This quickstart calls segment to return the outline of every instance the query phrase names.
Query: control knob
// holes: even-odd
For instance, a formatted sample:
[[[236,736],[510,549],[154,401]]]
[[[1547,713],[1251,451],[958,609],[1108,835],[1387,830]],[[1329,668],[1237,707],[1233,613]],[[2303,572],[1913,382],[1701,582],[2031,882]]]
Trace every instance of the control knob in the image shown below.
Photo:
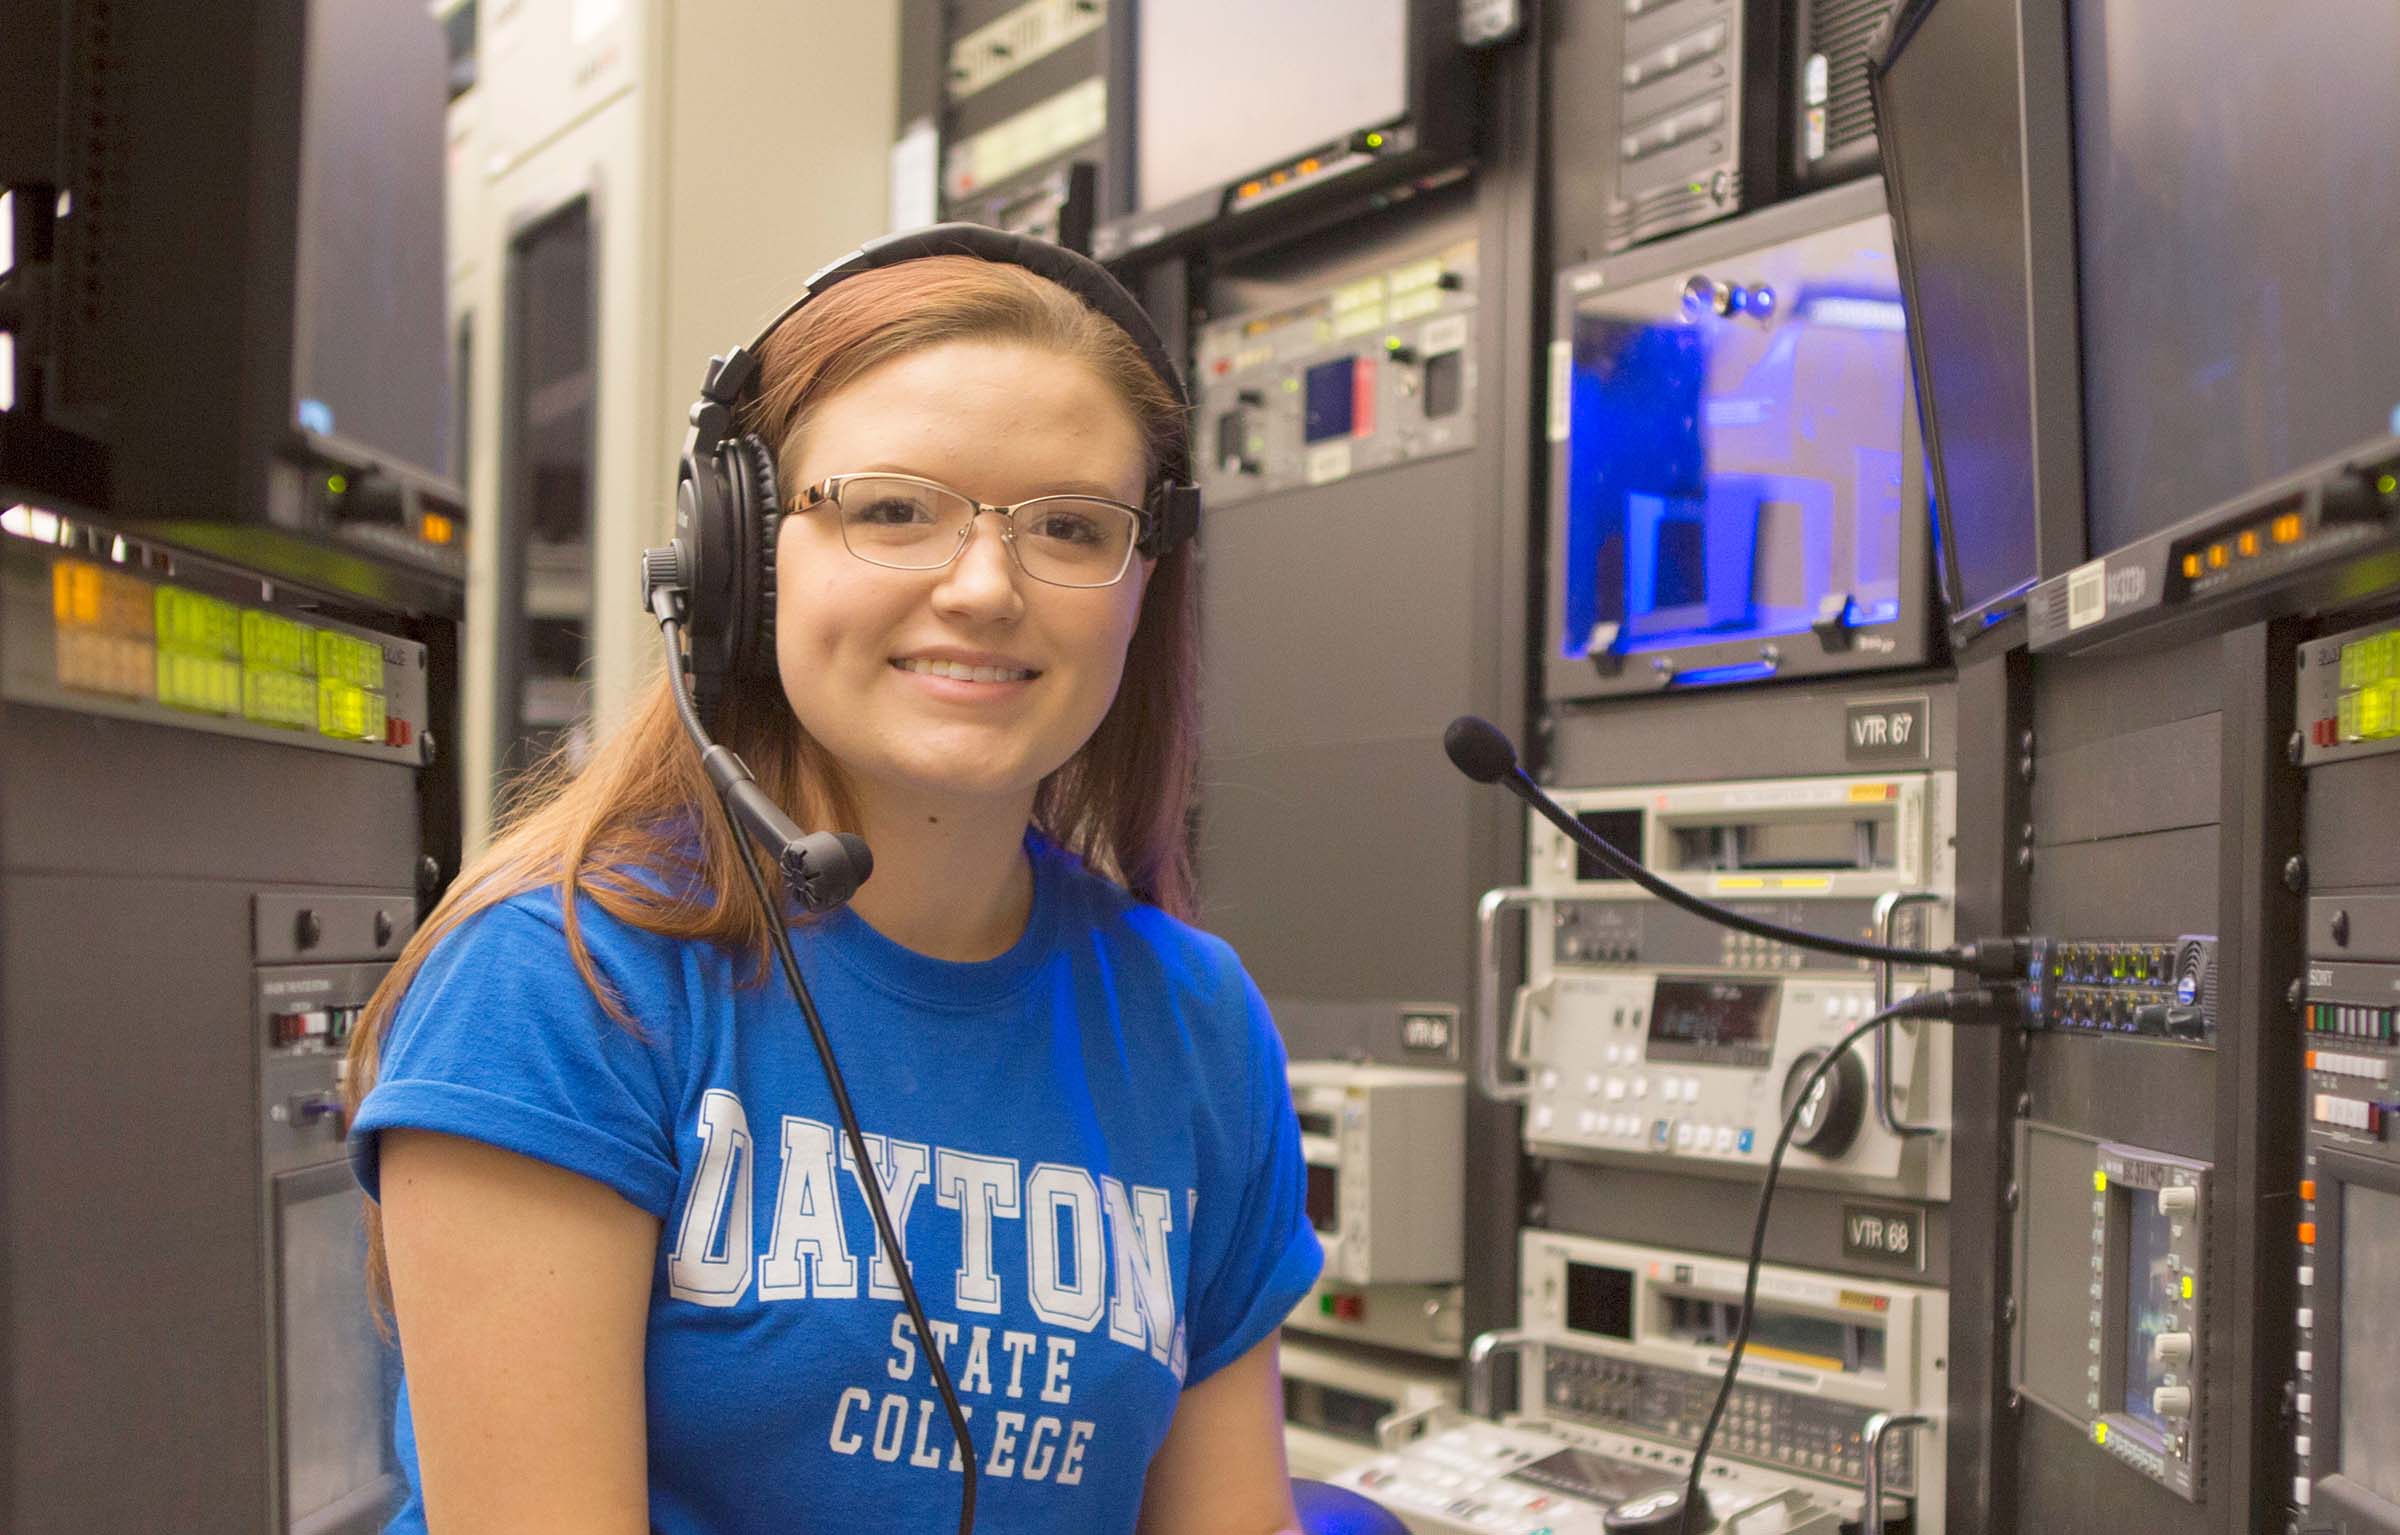
[[[2177,1386],[2157,1387],[2152,1394],[2152,1410],[2160,1416],[2187,1420],[2192,1410],[2192,1394],[2189,1388]]]
[[[1863,1122],[1867,1091],[1867,1074],[1855,1050],[1846,1052],[1821,1078],[1801,1111],[1791,1144],[1820,1157],[1837,1158],[1849,1151]],[[1784,1115],[1790,1116],[1804,1082],[1824,1059],[1826,1051],[1814,1048],[1795,1060],[1782,1086],[1781,1105]]]
[[[2153,1341],[2151,1357],[2154,1365],[2168,1366],[2186,1363],[2191,1359],[2193,1351],[2193,1336],[2187,1332],[2163,1332],[2156,1335]]]

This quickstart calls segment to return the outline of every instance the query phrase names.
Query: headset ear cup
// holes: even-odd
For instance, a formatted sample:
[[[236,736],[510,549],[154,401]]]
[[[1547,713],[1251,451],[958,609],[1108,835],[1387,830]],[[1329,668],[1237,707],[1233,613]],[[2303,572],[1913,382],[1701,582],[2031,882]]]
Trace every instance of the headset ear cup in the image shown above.
[[[678,470],[676,542],[683,551],[679,562],[687,581],[685,630],[688,650],[687,665],[696,706],[707,716],[714,708],[726,666],[726,615],[737,599],[728,557],[735,532],[720,455],[713,451],[696,454],[687,451]]]
[[[776,612],[776,552],[782,512],[774,455],[762,439],[751,433],[730,440],[723,450],[727,482],[735,498],[733,523],[738,530],[737,604],[728,634],[731,673],[739,677],[770,678],[776,674],[775,620]]]

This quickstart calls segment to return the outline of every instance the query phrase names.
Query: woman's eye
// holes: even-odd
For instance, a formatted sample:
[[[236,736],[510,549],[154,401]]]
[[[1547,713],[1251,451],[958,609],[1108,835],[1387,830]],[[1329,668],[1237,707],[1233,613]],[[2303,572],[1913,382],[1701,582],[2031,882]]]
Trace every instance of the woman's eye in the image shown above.
[[[881,497],[853,509],[850,514],[854,521],[874,525],[893,526],[932,521],[930,513],[921,503],[894,497]]]
[[[1090,514],[1065,511],[1054,511],[1043,514],[1032,530],[1037,537],[1072,544],[1088,544],[1100,542],[1104,535],[1101,524]]]

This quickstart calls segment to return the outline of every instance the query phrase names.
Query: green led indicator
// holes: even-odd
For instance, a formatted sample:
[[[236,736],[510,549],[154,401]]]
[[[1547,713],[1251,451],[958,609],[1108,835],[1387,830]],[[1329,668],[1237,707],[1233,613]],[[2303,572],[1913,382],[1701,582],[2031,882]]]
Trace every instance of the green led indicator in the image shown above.
[[[2383,495],[2390,495],[2400,488],[2400,476],[2387,471],[2376,479],[2376,490]]]
[[[1707,189],[1704,182],[1695,181],[1688,184],[1687,190],[1694,194],[1701,194]]]
[[[1385,144],[1385,136],[1379,132],[1370,132],[1366,137],[1366,142],[1369,148],[1379,149]]]
[[[337,496],[345,494],[348,487],[348,483],[345,476],[337,473],[329,476],[326,483],[329,493]]]
[[[310,679],[269,669],[245,667],[243,674],[243,715],[253,721],[282,728],[309,729],[316,721],[316,686]]]

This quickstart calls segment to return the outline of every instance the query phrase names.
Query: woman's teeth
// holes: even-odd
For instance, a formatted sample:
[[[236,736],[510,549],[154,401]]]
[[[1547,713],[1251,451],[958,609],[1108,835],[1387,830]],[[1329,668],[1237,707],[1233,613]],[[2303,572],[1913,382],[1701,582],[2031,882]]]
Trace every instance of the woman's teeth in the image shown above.
[[[991,683],[1029,680],[1036,674],[1029,670],[992,667],[970,666],[948,661],[904,658],[894,660],[892,664],[902,670],[968,681]]]

